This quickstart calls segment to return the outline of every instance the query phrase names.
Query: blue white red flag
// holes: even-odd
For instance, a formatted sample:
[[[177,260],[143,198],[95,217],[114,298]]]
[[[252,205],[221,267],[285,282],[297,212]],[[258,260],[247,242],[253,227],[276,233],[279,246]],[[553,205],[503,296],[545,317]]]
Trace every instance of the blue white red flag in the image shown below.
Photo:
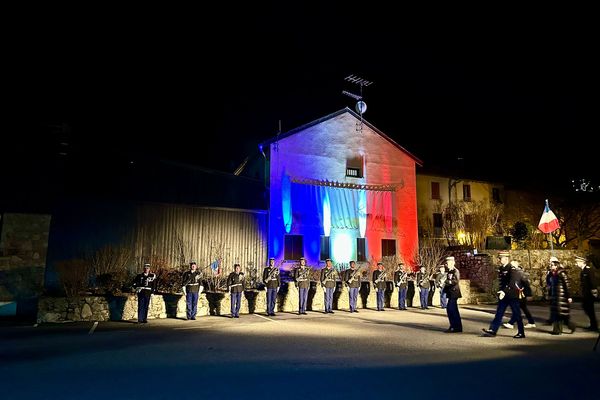
[[[550,209],[548,204],[548,200],[546,200],[545,208],[538,225],[538,229],[544,233],[550,233],[560,228],[560,225],[558,219],[555,215]]]

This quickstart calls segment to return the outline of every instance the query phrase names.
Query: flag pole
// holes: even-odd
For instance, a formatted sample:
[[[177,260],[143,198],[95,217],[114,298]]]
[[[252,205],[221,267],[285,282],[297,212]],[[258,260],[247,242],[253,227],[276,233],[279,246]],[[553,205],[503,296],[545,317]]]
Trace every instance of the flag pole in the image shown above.
[[[548,235],[548,239],[550,243],[551,251],[551,256],[554,256],[553,243],[552,237],[551,236],[552,232],[549,232]],[[549,209],[549,206],[548,199],[545,199],[545,204],[547,209]]]

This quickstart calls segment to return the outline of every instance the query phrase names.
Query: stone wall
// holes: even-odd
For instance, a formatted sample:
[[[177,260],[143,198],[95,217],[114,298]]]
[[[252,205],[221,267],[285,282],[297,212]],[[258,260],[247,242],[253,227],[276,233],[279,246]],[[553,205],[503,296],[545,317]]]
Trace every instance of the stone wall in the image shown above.
[[[127,295],[114,297],[95,297],[91,296],[67,299],[62,297],[41,297],[38,306],[38,323],[46,322],[53,323],[71,321],[85,321],[132,320],[137,319],[137,299],[135,295]],[[148,319],[162,318],[185,318],[186,314],[185,297],[180,295],[152,295]],[[226,293],[202,293],[199,298],[197,316],[216,315],[230,315],[230,295]],[[242,314],[255,313],[264,313],[266,309],[266,292],[262,291],[244,292],[240,310]],[[298,312],[298,289],[292,284],[282,286],[276,306],[276,312]],[[311,290],[307,304],[309,310],[320,311],[324,310],[324,293],[321,288]],[[376,294],[366,286],[361,289],[358,301],[358,308],[376,308]],[[344,287],[335,292],[333,308],[345,310],[349,308],[348,288]],[[461,280],[461,289],[463,298],[459,300],[459,304],[468,304],[470,299],[470,288],[468,280]],[[398,308],[398,299],[397,290],[387,293],[386,300],[386,307]],[[435,291],[433,305],[439,305],[439,291]],[[419,296],[416,292],[412,306],[419,306]]]
[[[0,225],[1,229],[0,236],[0,302],[16,302],[24,304],[33,301],[42,293],[50,222],[50,215],[5,213],[1,217]]]
[[[483,253],[475,255],[470,251],[453,250],[452,254],[455,258],[462,277],[470,279],[474,287],[484,292],[494,293],[497,284],[498,254],[501,250],[487,250]],[[529,273],[534,298],[539,300],[545,296],[546,287],[545,278],[551,255],[551,250],[510,250],[511,258],[519,261],[522,268]],[[580,269],[575,266],[574,256],[582,253],[575,250],[555,250],[553,254],[560,260],[570,279],[574,296],[580,296]]]

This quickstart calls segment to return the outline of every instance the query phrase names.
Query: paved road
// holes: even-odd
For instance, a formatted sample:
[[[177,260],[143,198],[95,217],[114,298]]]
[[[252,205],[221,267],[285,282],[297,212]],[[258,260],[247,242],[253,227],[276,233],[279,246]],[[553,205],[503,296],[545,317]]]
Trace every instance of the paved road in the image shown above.
[[[152,320],[145,326],[124,322],[100,323],[91,334],[92,323],[76,323],[57,325],[2,327],[0,331],[0,385],[2,398],[11,399],[137,399],[156,399],[257,398],[299,399],[304,398],[346,399],[385,396],[422,398],[501,399],[511,398],[532,399],[599,399],[600,351],[591,351],[599,334],[579,331],[572,335],[551,336],[550,327],[539,324],[537,329],[527,330],[527,339],[513,340],[514,330],[502,329],[496,338],[481,338],[480,329],[488,326],[495,306],[462,306],[461,310],[465,332],[461,334],[443,334],[448,325],[444,309],[398,311],[389,309],[384,312],[364,310],[357,314],[338,311],[332,316],[310,311],[308,316],[280,313],[277,317],[267,318],[261,315],[242,315],[240,319],[221,317],[203,317],[196,321]],[[547,308],[531,307],[538,320],[546,319]],[[587,321],[581,310],[574,310],[574,319],[582,327]],[[594,382],[595,387],[583,387],[581,381]]]

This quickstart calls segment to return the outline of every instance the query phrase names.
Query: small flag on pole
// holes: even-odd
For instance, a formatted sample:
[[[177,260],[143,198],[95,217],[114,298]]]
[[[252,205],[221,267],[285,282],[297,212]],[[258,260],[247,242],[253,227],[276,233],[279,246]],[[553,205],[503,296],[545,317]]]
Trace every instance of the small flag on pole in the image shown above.
[[[546,200],[545,208],[538,225],[539,230],[546,234],[553,232],[561,227],[560,226],[558,219],[553,212],[549,208],[548,200]]]
[[[210,267],[214,274],[218,274],[220,271],[220,259],[216,259],[213,263],[211,263]]]

